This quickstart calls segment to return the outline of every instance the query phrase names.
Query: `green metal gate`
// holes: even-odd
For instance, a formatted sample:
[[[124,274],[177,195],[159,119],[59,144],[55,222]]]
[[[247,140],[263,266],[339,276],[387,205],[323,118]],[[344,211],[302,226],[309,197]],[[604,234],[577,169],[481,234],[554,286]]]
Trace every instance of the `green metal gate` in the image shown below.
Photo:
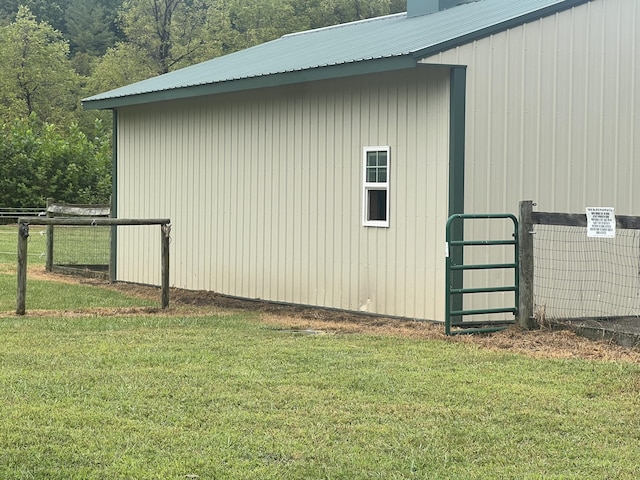
[[[504,313],[513,313],[515,318],[518,312],[519,290],[518,237],[518,220],[513,214],[455,214],[448,218],[446,229],[446,285],[445,329],[446,335],[462,333],[485,333],[498,331],[504,329],[509,325],[515,323],[515,319],[509,320],[465,321],[463,317],[472,315],[477,316]],[[464,220],[482,220],[485,219],[507,219],[513,222],[513,233],[511,239],[489,240],[463,240],[463,226]],[[463,252],[465,247],[477,248],[496,245],[513,246],[513,263],[483,264],[464,264],[464,256]],[[508,269],[513,270],[514,280],[512,285],[492,287],[482,287],[464,288],[464,271],[471,270],[494,270],[497,269]],[[495,292],[514,292],[515,300],[513,305],[498,308],[467,310],[463,308],[463,296],[469,294],[486,294]],[[451,329],[456,326],[456,330]]]

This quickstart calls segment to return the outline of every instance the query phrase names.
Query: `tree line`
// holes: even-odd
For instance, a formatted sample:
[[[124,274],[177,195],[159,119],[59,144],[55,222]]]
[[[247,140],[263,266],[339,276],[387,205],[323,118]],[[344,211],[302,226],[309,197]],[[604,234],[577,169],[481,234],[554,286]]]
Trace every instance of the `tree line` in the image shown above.
[[[106,112],[83,112],[80,103],[81,98],[171,71],[274,39],[284,34],[393,13],[406,11],[406,0],[3,0],[0,8],[0,206],[40,206],[49,198],[71,203],[105,203],[109,200],[111,179],[111,119]]]

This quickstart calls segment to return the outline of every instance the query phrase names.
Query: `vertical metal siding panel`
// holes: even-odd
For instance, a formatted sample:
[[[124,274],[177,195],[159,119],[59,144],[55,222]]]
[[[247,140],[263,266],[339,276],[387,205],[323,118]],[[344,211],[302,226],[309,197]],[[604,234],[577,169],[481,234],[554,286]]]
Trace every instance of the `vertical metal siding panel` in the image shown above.
[[[640,8],[635,1],[633,5],[634,12],[633,17],[634,20],[629,31],[627,31],[628,37],[633,39],[633,44],[630,61],[632,73],[631,79],[633,87],[629,93],[632,107],[632,111],[630,120],[631,124],[630,133],[629,144],[631,155],[629,155],[630,171],[629,184],[634,185],[633,180],[637,167],[635,167],[634,158],[638,153],[638,145],[640,145],[636,139],[640,138],[640,94],[634,90],[640,78],[640,46],[639,41],[640,37],[635,26],[640,24]],[[627,212],[632,212],[637,211],[630,206],[637,205],[640,195],[637,191],[630,187],[630,191],[634,192],[633,197],[628,199],[629,205]]]
[[[443,309],[442,225],[446,219],[446,185],[448,157],[448,68],[435,72],[419,70],[409,76],[387,75],[363,85],[360,81],[349,80],[316,84],[313,91],[304,87],[274,90],[270,99],[253,95],[226,95],[211,100],[132,109],[121,114],[121,163],[119,199],[125,213],[168,215],[174,222],[172,249],[172,284],[187,288],[210,288],[226,294],[352,309],[367,305],[371,312],[437,319]],[[362,146],[379,144],[392,146],[391,229],[373,229],[361,227]],[[139,258],[147,238],[133,235],[124,238],[136,250],[127,256],[124,268],[132,280],[155,283],[156,267]],[[156,244],[159,236],[156,230],[148,235]],[[147,178],[143,192],[138,180]]]
[[[243,295],[255,299],[257,290],[257,274],[256,269],[257,265],[258,235],[260,217],[259,212],[260,178],[260,154],[257,147],[259,140],[258,122],[256,117],[260,99],[257,104],[252,104],[247,106],[242,128],[246,133],[245,140],[247,148],[246,155],[242,160],[249,168],[244,177],[249,179],[249,189],[243,188],[243,196],[249,202],[242,215],[246,230],[245,238],[247,242],[243,253],[244,266],[243,273]]]
[[[326,249],[328,241],[333,235],[333,227],[336,217],[332,209],[332,192],[333,188],[327,180],[327,165],[335,165],[335,157],[327,152],[327,120],[330,100],[329,96],[323,96],[313,92],[312,99],[315,105],[311,117],[311,138],[309,139],[311,164],[310,185],[310,191],[316,194],[310,195],[309,236],[310,265],[311,293],[310,299],[313,304],[323,306],[327,305],[327,291],[328,271],[332,262],[340,260],[337,251],[334,258],[329,257]],[[315,215],[316,220],[312,220]]]
[[[632,198],[637,197],[632,183],[622,176],[633,169],[633,156],[637,155],[635,111],[638,48],[638,4],[632,0],[595,0],[577,7],[475,42],[475,54],[468,45],[425,59],[425,63],[459,63],[469,65],[467,144],[467,212],[517,210],[517,202],[524,197],[536,199],[541,209],[581,211],[588,205],[615,204],[624,209],[634,208]],[[501,178],[500,170],[493,161],[504,145],[494,143],[501,135],[506,138],[508,161],[506,177]],[[522,123],[504,121],[504,117],[490,114],[502,109],[504,99],[510,109],[520,107]],[[488,179],[501,179],[505,183],[494,185],[497,191],[506,192],[502,197],[488,198],[481,192]],[[509,53],[502,63],[488,61],[501,41],[508,45]],[[506,68],[509,74],[505,91],[495,79]],[[523,135],[521,153],[512,143]],[[519,75],[515,67],[521,59],[526,59]],[[512,188],[513,182],[518,177],[522,179],[518,188]],[[514,83],[524,85],[520,94]]]
[[[303,297],[302,292],[305,287],[301,274],[301,268],[303,252],[302,245],[302,225],[305,219],[302,202],[304,189],[304,181],[306,172],[304,163],[301,161],[304,157],[303,144],[303,137],[305,125],[303,100],[299,95],[295,99],[293,107],[293,156],[292,160],[293,168],[293,194],[292,235],[292,250],[293,258],[291,276],[293,283],[289,298],[291,302],[300,303]]]
[[[417,265],[414,314],[418,317],[436,319],[444,319],[444,227],[448,215],[449,127],[450,83],[449,68],[432,72],[429,82],[422,81],[416,90],[418,94],[418,108],[416,112],[416,131],[411,132],[418,140],[416,156],[409,156],[411,163],[417,163],[418,181],[416,188],[425,190],[418,197],[413,215],[416,221],[418,234],[411,247],[415,253],[413,259],[407,259]],[[412,242],[412,237],[408,235],[408,242]]]
[[[640,97],[635,90],[640,74],[640,43],[636,25],[640,25],[640,8],[637,2],[633,2],[631,10],[626,12],[621,8],[621,17],[623,21],[621,28],[621,37],[630,39],[629,43],[623,43],[624,53],[621,64],[627,68],[622,78],[627,80],[627,84],[622,88],[621,103],[628,108],[626,115],[621,112],[622,126],[620,134],[620,143],[623,147],[620,157],[627,160],[624,164],[628,166],[628,178],[626,188],[629,197],[619,199],[621,212],[636,214],[639,209],[636,202],[638,197],[634,176],[636,171],[634,157],[637,152],[636,147],[636,138],[640,138],[640,124],[637,119],[640,114]]]
[[[279,212],[287,212],[294,202],[293,189],[293,168],[292,157],[288,146],[294,137],[293,128],[294,122],[292,105],[293,101],[282,97],[279,118],[280,132],[279,145],[280,163],[283,168],[280,175],[283,186],[280,190]],[[292,228],[292,220],[291,215],[287,213],[286,219],[282,220],[280,225],[278,257],[279,261],[278,272],[279,293],[278,297],[285,301],[291,301],[289,294],[292,290],[292,265],[293,261]]]
[[[260,127],[264,134],[262,150],[263,160],[263,191],[262,200],[264,207],[262,222],[263,228],[263,241],[261,255],[261,285],[265,298],[276,298],[274,271],[274,256],[273,245],[278,243],[274,238],[274,228],[272,220],[275,216],[277,211],[274,207],[277,201],[276,191],[279,187],[277,182],[278,178],[274,171],[277,169],[277,155],[274,151],[274,123],[273,119],[274,101],[267,97],[264,101]]]
[[[131,204],[136,200],[129,188],[130,176],[137,174],[136,169],[141,169],[143,166],[141,162],[134,165],[127,165],[127,162],[121,161],[125,158],[140,158],[136,150],[139,149],[139,145],[130,140],[135,137],[137,125],[132,115],[120,115],[119,119],[122,128],[117,129],[120,136],[118,143],[120,150],[118,157],[119,161],[118,193],[126,200],[124,202],[119,201],[119,216],[125,217],[129,216],[129,212],[126,206]],[[135,238],[130,239],[125,237],[123,228],[118,228],[119,240],[122,247],[118,249],[118,260],[117,271],[121,280],[128,280],[132,278],[129,267],[131,264],[129,252],[135,247]],[[126,174],[131,171],[131,175]]]
[[[326,234],[326,241],[325,254],[328,259],[333,257],[330,267],[326,272],[325,279],[327,283],[325,301],[326,305],[349,305],[348,289],[343,274],[347,257],[346,248],[349,244],[346,230],[342,230],[348,202],[344,182],[344,168],[346,168],[342,159],[344,127],[342,116],[342,92],[336,92],[329,101],[327,107],[325,150],[329,160],[326,166],[326,187],[329,192],[333,185],[334,193],[329,195],[329,203],[328,212],[334,219],[331,231]],[[338,252],[333,252],[333,245],[342,245]]]
[[[220,187],[215,182],[213,164],[217,142],[215,136],[216,128],[214,115],[212,111],[204,109],[200,130],[200,136],[203,140],[205,147],[202,160],[204,164],[202,168],[202,173],[200,179],[200,187],[204,199],[199,209],[199,213],[205,220],[200,230],[200,246],[198,250],[201,254],[201,260],[197,263],[201,280],[197,288],[204,290],[212,290],[212,274],[216,270],[211,268],[215,254],[214,243],[214,236],[218,230],[218,214],[215,196]]]
[[[363,113],[364,93],[361,89],[350,93],[350,99],[345,91],[345,103],[351,107],[345,112],[351,128],[350,137],[345,139],[346,150],[345,155],[345,162],[349,162],[351,167],[349,171],[353,189],[352,198],[357,198],[358,214],[356,225],[361,226],[362,192],[361,187],[362,163],[362,146],[368,143],[368,139],[364,138],[362,134]],[[355,230],[353,222],[349,221],[345,230],[351,232],[348,249],[350,254],[349,263],[349,286],[351,293],[351,306],[356,311],[366,304],[367,298],[363,298],[362,272],[364,271],[363,250],[360,245],[361,229]],[[348,220],[355,220],[350,215]]]
[[[334,238],[334,245],[341,245],[341,263],[335,274],[339,278],[340,286],[339,305],[346,305],[350,309],[357,310],[358,306],[357,297],[357,290],[354,286],[353,266],[357,251],[353,249],[354,241],[353,223],[360,224],[360,189],[356,188],[360,170],[360,162],[353,160],[354,150],[352,146],[358,139],[354,138],[354,129],[352,111],[355,100],[354,96],[338,90],[336,97],[334,132],[335,143],[335,156],[338,163],[336,170],[338,174],[336,182],[339,187],[340,196],[336,200],[336,208],[340,210],[337,234]]]
[[[502,130],[505,142],[504,153],[504,160],[506,172],[506,182],[510,189],[503,189],[502,203],[505,205],[510,201],[508,196],[510,190],[516,189],[520,191],[524,188],[524,184],[529,181],[525,174],[525,168],[522,161],[522,156],[525,138],[528,134],[526,130],[524,104],[525,92],[524,88],[525,82],[526,60],[522,53],[526,48],[527,29],[523,28],[509,31],[509,38],[506,48],[506,55],[505,60],[508,65],[505,90],[507,97],[505,104],[505,116],[503,120]]]
[[[406,246],[406,254],[403,264],[405,271],[399,274],[406,276],[405,288],[407,292],[404,309],[409,316],[422,316],[433,319],[433,300],[428,303],[423,300],[433,298],[432,283],[438,279],[436,272],[427,260],[429,253],[435,250],[431,237],[433,233],[433,218],[438,201],[438,190],[434,175],[439,158],[435,146],[440,133],[439,122],[442,120],[437,111],[437,97],[431,98],[432,91],[438,91],[440,84],[432,90],[431,85],[414,79],[407,86],[406,114],[401,115],[407,118],[408,127],[405,135],[399,143],[398,150],[405,153],[397,164],[397,170],[405,170],[405,185],[410,185],[405,207],[408,214],[405,229],[401,229],[399,234]],[[395,188],[399,190],[405,187],[399,183]]]
[[[618,189],[619,177],[619,139],[618,134],[620,127],[620,116],[622,108],[620,104],[620,76],[621,72],[620,49],[620,18],[618,1],[611,1],[604,4],[602,48],[603,54],[603,69],[602,118],[603,122],[602,155],[601,159],[602,167],[603,195],[600,201],[601,205],[616,206],[616,201],[625,189]]]
[[[567,48],[559,48],[558,64],[569,66],[559,70],[558,81],[558,89],[564,101],[560,103],[558,110],[561,114],[558,119],[558,123],[561,133],[558,138],[559,151],[558,156],[560,164],[557,171],[560,186],[564,184],[563,201],[572,208],[577,208],[577,205],[583,205],[584,192],[580,187],[583,183],[581,179],[582,169],[576,167],[574,158],[579,147],[575,142],[576,134],[579,130],[579,125],[576,125],[575,119],[583,114],[577,114],[579,109],[584,108],[583,103],[580,99],[584,97],[584,91],[581,87],[582,83],[576,77],[577,66],[585,59],[580,53],[582,40],[577,39],[575,34],[576,30],[575,26],[580,24],[581,20],[580,15],[581,10],[575,10],[571,12],[570,29],[566,30],[557,29],[560,35],[559,45],[567,43]]]
[[[629,213],[637,203],[637,190],[624,176],[633,171],[633,159],[638,155],[636,138],[638,134],[635,85],[638,74],[638,4],[632,0],[595,0],[583,5],[449,51],[427,59],[425,63],[455,63],[468,65],[466,201],[466,212],[517,212],[518,201],[527,198],[536,200],[541,210],[584,211],[585,206],[615,206],[618,213]],[[508,55],[500,58],[503,47],[507,48]],[[494,194],[483,193],[489,184]],[[505,82],[498,81],[506,72]]]
[[[491,166],[491,174],[487,179],[487,204],[501,204],[503,200],[503,195],[506,179],[504,152],[505,139],[503,128],[507,101],[505,76],[509,66],[505,64],[506,50],[506,39],[502,36],[492,38],[490,43],[489,68],[490,76],[487,94],[489,104],[488,127],[489,125],[488,135],[487,156]]]
[[[236,288],[236,279],[237,275],[236,266],[236,252],[238,244],[241,240],[239,236],[239,228],[237,223],[238,213],[238,203],[236,198],[238,170],[240,167],[236,161],[239,153],[237,135],[238,137],[237,110],[234,108],[228,108],[227,114],[226,135],[226,157],[228,169],[226,177],[227,183],[226,207],[225,211],[227,218],[226,218],[224,235],[225,239],[225,258],[223,264],[224,268],[223,279],[223,283],[220,291],[232,294]]]
[[[118,213],[121,218],[145,216],[145,211],[138,213],[138,207],[142,204],[141,197],[148,195],[150,181],[144,175],[149,163],[149,157],[155,154],[149,147],[148,142],[131,142],[131,138],[143,138],[147,128],[138,116],[123,115],[123,120],[124,131],[119,140],[119,159],[130,158],[137,158],[141,160],[134,165],[126,162],[119,161],[119,168],[123,174],[118,180],[118,190],[126,200],[118,202],[122,207]],[[118,279],[122,280],[148,283],[153,274],[150,270],[152,264],[155,260],[152,255],[153,247],[145,249],[147,235],[145,228],[133,227],[119,227],[118,232],[119,237],[118,262]]]
[[[301,154],[297,159],[302,171],[302,180],[298,196],[301,210],[299,228],[300,256],[297,268],[300,281],[300,295],[296,303],[314,303],[315,290],[317,278],[316,259],[312,258],[312,253],[317,247],[317,236],[314,240],[310,237],[317,234],[317,223],[322,220],[317,216],[317,202],[321,200],[318,196],[317,173],[317,141],[314,137],[313,129],[317,127],[317,102],[312,91],[303,93],[301,116],[302,120],[301,133],[299,138]]]
[[[233,245],[231,249],[233,265],[231,269],[234,273],[234,281],[231,291],[233,295],[241,295],[245,290],[248,272],[247,265],[250,252],[250,233],[247,227],[246,217],[250,214],[252,179],[253,174],[250,156],[250,149],[247,129],[245,127],[246,106],[245,102],[239,102],[236,114],[235,152],[233,152],[235,177],[233,183],[235,188],[231,198],[235,204],[234,224],[234,235],[231,239]]]
[[[230,250],[232,263],[229,270],[232,278],[229,292],[233,295],[240,295],[243,290],[243,283],[245,276],[245,252],[248,252],[248,233],[245,227],[244,216],[247,210],[247,192],[245,192],[246,185],[250,186],[251,178],[251,170],[247,163],[247,155],[244,122],[245,106],[243,102],[239,102],[238,106],[232,114],[234,118],[233,147],[232,155],[234,159],[232,181],[233,190],[231,196],[233,217],[230,244]]]
[[[556,204],[558,200],[557,196],[559,192],[555,185],[555,175],[558,165],[558,161],[556,148],[557,122],[556,68],[557,64],[556,57],[556,27],[555,16],[550,19],[545,18],[541,23],[540,42],[537,53],[539,61],[539,68],[533,72],[537,79],[537,97],[538,149],[539,174],[543,176],[541,180],[539,194],[540,202]]]
[[[584,208],[587,197],[587,188],[586,184],[587,170],[585,163],[588,158],[585,129],[587,115],[589,111],[588,79],[585,72],[588,71],[590,51],[588,47],[588,40],[590,33],[588,26],[588,9],[576,9],[572,12],[571,53],[571,86],[568,100],[571,105],[571,119],[567,127],[570,137],[570,150],[566,160],[572,181],[567,186],[567,195],[569,202],[566,208],[570,211],[580,211]]]
[[[229,121],[228,105],[221,104],[215,109],[216,113],[217,128],[214,133],[218,139],[216,167],[214,171],[217,181],[218,192],[216,209],[218,217],[218,229],[214,232],[216,248],[215,282],[211,289],[221,292],[225,291],[229,259],[228,252],[230,216],[229,211],[230,194],[229,187],[231,157],[229,153],[230,148]]]
[[[589,51],[587,75],[587,96],[586,100],[587,109],[585,132],[589,132],[586,136],[586,145],[587,157],[590,161],[587,167],[587,181],[586,188],[587,192],[593,192],[589,197],[593,198],[595,205],[599,205],[603,194],[602,171],[603,173],[602,156],[603,133],[604,129],[603,121],[604,91],[604,57],[605,53],[602,48],[604,33],[604,2],[597,2],[589,6],[589,35],[587,39],[587,47]]]
[[[394,201],[391,220],[395,229],[404,232],[404,236],[399,236],[393,256],[396,266],[394,276],[396,283],[394,290],[398,301],[411,311],[415,311],[417,299],[413,289],[408,286],[415,285],[417,264],[407,260],[410,253],[409,242],[416,238],[415,228],[417,219],[412,205],[419,202],[417,195],[418,190],[417,185],[423,177],[420,172],[422,166],[420,161],[416,161],[416,172],[412,172],[408,165],[408,158],[421,158],[417,148],[418,136],[409,132],[409,125],[416,125],[415,119],[417,106],[414,101],[417,95],[412,92],[416,87],[415,83],[408,80],[398,81],[395,102],[397,110],[396,137],[396,145],[391,152],[391,158],[393,171],[392,194]]]
[[[194,199],[198,194],[193,183],[194,171],[196,167],[194,160],[196,144],[196,139],[194,134],[195,122],[194,118],[198,107],[194,107],[189,110],[182,112],[185,129],[182,139],[182,149],[183,153],[181,175],[181,186],[183,209],[182,217],[185,221],[182,239],[189,235],[189,248],[181,249],[182,256],[182,260],[184,267],[180,272],[183,283],[193,289],[194,271],[194,253],[196,241],[195,226],[193,220]]]
[[[490,119],[492,92],[490,88],[492,79],[488,69],[480,76],[478,65],[487,66],[491,64],[491,53],[490,44],[485,48],[480,48],[484,45],[474,42],[473,47],[473,65],[472,69],[474,92],[474,110],[470,112],[470,116],[473,120],[476,155],[469,158],[466,164],[470,170],[468,177],[473,178],[474,190],[471,196],[474,200],[470,210],[464,209],[470,212],[476,211],[481,212],[486,211],[486,205],[488,201],[488,194],[491,184],[491,168],[487,168],[487,164],[492,167],[493,163],[491,148]],[[468,204],[468,198],[464,202]]]
[[[255,124],[258,134],[256,148],[256,156],[258,163],[258,167],[257,214],[258,218],[257,222],[256,241],[255,248],[256,246],[255,281],[256,286],[253,296],[257,297],[264,296],[266,290],[265,285],[266,281],[265,277],[266,265],[266,247],[270,232],[271,225],[266,222],[267,214],[269,207],[267,192],[268,178],[267,165],[271,163],[271,157],[267,150],[267,140],[266,115],[267,103],[265,99],[260,99],[258,113],[255,120]]]
[[[196,110],[194,129],[197,145],[194,146],[196,153],[193,182],[199,195],[192,198],[193,210],[193,231],[197,233],[194,240],[195,246],[192,255],[193,261],[192,265],[195,273],[192,288],[199,290],[205,289],[207,273],[204,267],[209,261],[210,252],[206,244],[208,236],[204,234],[212,230],[211,219],[211,211],[209,207],[211,195],[207,180],[207,167],[210,145],[210,139],[206,134],[206,130],[209,123],[208,113],[202,105]]]

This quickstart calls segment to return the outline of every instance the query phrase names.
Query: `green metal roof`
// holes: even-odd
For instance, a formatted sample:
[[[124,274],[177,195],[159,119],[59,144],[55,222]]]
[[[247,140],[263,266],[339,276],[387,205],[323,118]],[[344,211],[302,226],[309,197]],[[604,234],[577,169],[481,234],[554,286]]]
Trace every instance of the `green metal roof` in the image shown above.
[[[592,0],[479,0],[426,15],[409,17],[404,13],[381,17],[287,35],[273,41],[84,99],[84,109],[102,109],[251,89],[409,68],[415,67],[419,59],[587,2]]]

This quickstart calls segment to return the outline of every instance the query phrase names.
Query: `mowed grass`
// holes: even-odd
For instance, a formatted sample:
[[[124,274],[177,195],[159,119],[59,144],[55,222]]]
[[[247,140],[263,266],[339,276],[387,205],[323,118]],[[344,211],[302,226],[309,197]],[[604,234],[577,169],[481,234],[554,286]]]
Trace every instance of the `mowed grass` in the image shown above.
[[[37,280],[27,276],[26,308],[27,312],[35,310],[49,310],[53,311],[68,310],[84,310],[94,308],[102,308],[149,307],[161,307],[160,290],[156,300],[150,299],[134,298],[117,291],[97,287],[93,285],[83,285],[44,280]],[[15,274],[7,273],[0,273],[0,312],[16,311],[17,281]]]
[[[356,334],[303,335],[264,325],[254,315],[175,316],[55,318],[8,317],[0,320],[0,478],[85,479],[182,479],[186,478],[237,479],[586,478],[637,478],[640,473],[639,365],[583,361],[536,360],[513,354],[493,353],[458,343]]]
[[[17,225],[0,225],[0,264],[5,265],[11,265],[14,269],[17,265],[18,232]],[[28,260],[28,265],[44,265],[46,261],[46,227],[40,226],[30,226],[27,248]]]
[[[27,273],[26,310],[62,310],[96,308],[117,308],[139,306],[160,306],[160,292],[157,300],[150,300],[130,297],[119,292],[90,285],[81,285],[38,279]],[[2,225],[0,229],[0,312],[15,311],[17,292],[17,225]],[[46,245],[45,227],[31,226],[28,241],[28,258],[27,262],[31,272],[39,270],[44,272]]]
[[[0,318],[0,479],[456,479],[491,478],[634,479],[640,477],[640,364],[576,360],[538,360],[515,354],[490,352],[471,345],[445,341],[363,334],[301,334],[262,323],[257,313],[220,314],[175,308],[167,314],[131,316],[60,316],[55,314],[19,317],[8,312]],[[96,286],[30,280],[26,308],[60,309],[69,297],[77,299],[78,307],[139,305],[140,300],[127,297]],[[0,304],[15,302],[15,276],[10,265],[0,265]]]

